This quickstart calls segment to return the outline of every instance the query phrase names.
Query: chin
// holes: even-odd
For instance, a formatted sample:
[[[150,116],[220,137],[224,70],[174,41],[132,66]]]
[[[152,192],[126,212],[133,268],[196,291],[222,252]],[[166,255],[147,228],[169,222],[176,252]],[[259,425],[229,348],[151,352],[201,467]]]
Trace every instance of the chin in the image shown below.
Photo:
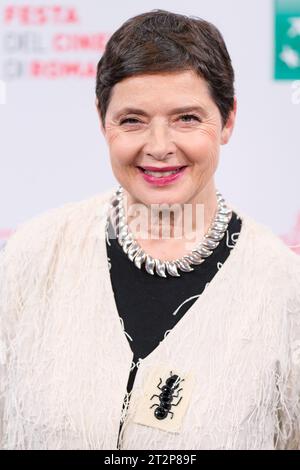
[[[147,205],[156,204],[166,204],[170,205],[175,204],[183,204],[188,199],[188,195],[182,193],[178,193],[178,189],[174,190],[164,188],[164,190],[156,193],[153,190],[146,193],[146,192],[141,193],[139,198],[143,203]]]

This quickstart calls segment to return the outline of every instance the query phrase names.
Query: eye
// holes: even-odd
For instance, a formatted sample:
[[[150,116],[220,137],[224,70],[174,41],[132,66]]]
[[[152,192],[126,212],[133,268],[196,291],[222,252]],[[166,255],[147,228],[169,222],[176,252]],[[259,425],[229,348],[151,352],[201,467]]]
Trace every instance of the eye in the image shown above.
[[[191,120],[201,122],[200,118],[195,115],[191,114],[184,114],[179,117],[179,119],[187,118],[189,119],[183,122],[191,122]],[[139,122],[141,122],[140,121],[134,118],[126,118],[120,121],[120,125],[127,124],[135,124]]]
[[[195,115],[191,114],[183,114],[185,115],[181,115],[180,118],[180,119],[185,118],[192,118],[192,119],[197,121],[200,122],[201,122],[199,118]],[[187,122],[191,122],[189,121],[184,121]]]
[[[123,123],[128,123],[130,121],[135,121],[133,122],[134,124],[140,121],[136,120],[138,119],[132,118],[127,118],[125,119],[124,119],[120,121],[120,125],[125,124]]]

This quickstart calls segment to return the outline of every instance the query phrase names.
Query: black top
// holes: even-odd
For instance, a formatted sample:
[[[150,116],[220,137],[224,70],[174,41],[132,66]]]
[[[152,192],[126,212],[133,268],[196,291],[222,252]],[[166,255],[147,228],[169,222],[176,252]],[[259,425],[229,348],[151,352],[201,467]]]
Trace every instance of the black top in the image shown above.
[[[187,272],[179,271],[181,277],[174,277],[167,274],[167,278],[149,274],[142,264],[142,269],[137,268],[124,252],[114,235],[114,229],[110,220],[108,227],[108,237],[106,244],[112,286],[120,320],[123,324],[127,340],[134,355],[132,367],[128,378],[127,391],[131,392],[137,370],[139,358],[143,359],[155,349],[168,333],[190,308],[197,299],[228,257],[237,240],[241,227],[242,222],[238,215],[233,211],[226,233],[211,255],[200,265],[192,265],[195,271]]]

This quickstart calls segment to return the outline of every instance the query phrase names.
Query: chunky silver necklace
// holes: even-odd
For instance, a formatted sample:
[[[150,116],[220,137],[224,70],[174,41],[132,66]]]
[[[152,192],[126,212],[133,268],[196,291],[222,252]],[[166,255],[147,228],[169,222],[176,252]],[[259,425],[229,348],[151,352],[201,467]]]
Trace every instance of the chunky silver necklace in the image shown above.
[[[220,192],[216,189],[216,194],[218,202],[218,207],[212,223],[204,237],[203,241],[198,244],[193,250],[183,257],[170,261],[160,260],[152,257],[143,250],[134,238],[126,222],[123,195],[124,195],[122,186],[119,186],[112,198],[110,206],[112,221],[114,222],[116,235],[118,241],[124,252],[137,268],[141,269],[143,262],[147,272],[152,275],[156,274],[161,277],[173,276],[180,277],[178,270],[185,272],[193,271],[195,269],[190,265],[200,265],[212,254],[224,236],[232,216],[232,210],[228,208]],[[108,240],[108,234],[109,214],[106,225],[106,236]]]

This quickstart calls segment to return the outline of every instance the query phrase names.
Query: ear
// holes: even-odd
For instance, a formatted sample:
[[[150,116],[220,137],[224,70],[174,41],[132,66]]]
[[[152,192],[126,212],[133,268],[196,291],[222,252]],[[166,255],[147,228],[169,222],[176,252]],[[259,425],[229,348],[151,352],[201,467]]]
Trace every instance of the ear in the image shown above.
[[[96,96],[95,103],[95,104],[99,120],[100,124],[100,128],[103,135],[105,136],[105,130],[102,123],[101,114],[99,104],[98,98]]]
[[[221,145],[227,144],[230,139],[231,136],[234,128],[237,110],[237,99],[235,95],[234,99],[233,108],[230,112],[226,123],[222,130],[221,135]]]

